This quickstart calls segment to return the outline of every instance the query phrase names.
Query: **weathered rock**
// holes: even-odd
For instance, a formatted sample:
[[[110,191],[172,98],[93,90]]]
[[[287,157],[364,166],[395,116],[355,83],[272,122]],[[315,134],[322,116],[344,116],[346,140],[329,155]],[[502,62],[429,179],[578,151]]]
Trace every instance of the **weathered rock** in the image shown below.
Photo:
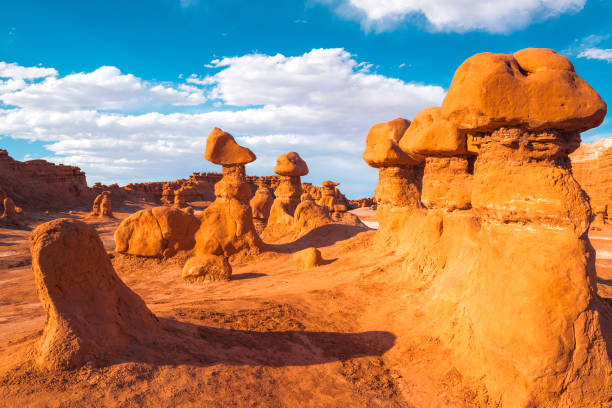
[[[32,267],[40,300],[46,314],[45,326],[41,337],[36,346],[38,364],[44,369],[73,368],[89,362],[100,364],[112,362],[122,352],[149,341],[156,336],[159,326],[158,320],[148,309],[142,299],[128,288],[115,273],[102,243],[95,230],[83,222],[67,219],[57,219],[38,226],[30,236],[30,248],[32,255]]]
[[[418,164],[421,159],[412,157],[407,154],[399,147],[398,143],[410,125],[410,121],[400,118],[398,118],[386,123],[378,123],[371,127],[366,138],[366,147],[363,154],[363,158],[368,165],[376,168],[397,166],[414,165]]]
[[[117,252],[144,257],[162,257],[166,258],[172,256],[178,251],[184,251],[191,250],[195,244],[195,234],[200,226],[199,218],[188,211],[164,206],[139,211],[124,219],[116,230],[114,235]]]
[[[219,281],[229,281],[232,273],[232,269],[226,257],[219,255],[214,255],[206,254],[204,255],[198,255],[191,258],[187,261],[183,268],[182,275],[183,279],[190,282],[200,282],[208,280]]]
[[[442,114],[460,129],[481,132],[489,132],[502,127],[520,127],[531,131],[556,130],[567,132],[579,132],[598,126],[606,115],[607,109],[605,102],[585,81],[576,74],[570,61],[552,50],[528,48],[511,55],[487,53],[477,54],[467,59],[456,71],[451,85],[442,105]]]
[[[305,161],[300,157],[298,153],[294,152],[289,152],[278,156],[274,171],[277,175],[284,176],[295,177],[304,176],[308,174],[308,167]]]
[[[439,208],[451,211],[456,210],[463,210],[471,208],[471,200],[473,179],[472,158],[465,156],[456,156],[454,157],[427,157],[425,164],[422,185],[422,189],[421,200],[425,207],[430,209]]]
[[[297,207],[294,214],[292,228],[295,234],[296,238],[304,235],[310,231],[322,226],[333,223],[333,221],[330,215],[327,207],[319,205],[307,196]]]
[[[422,110],[415,117],[399,142],[399,147],[405,152],[414,157],[441,156],[454,156],[467,154],[467,136],[465,132],[458,129],[442,115],[440,107],[431,107]]]
[[[17,207],[13,199],[9,197],[5,197],[2,201],[2,205],[4,209],[0,218],[4,222],[15,225],[21,225],[21,221],[24,215],[22,207]]]
[[[591,144],[583,144],[574,152],[570,156],[572,167],[572,173],[574,177],[589,196],[590,203],[592,207],[600,207],[608,206],[612,201],[612,138],[608,138],[599,140]]]
[[[298,268],[303,269],[310,269],[319,266],[323,264],[323,260],[320,252],[317,248],[309,247],[294,254],[293,258]]]
[[[97,196],[94,200],[92,207],[91,216],[104,217],[102,216],[108,217],[113,217],[111,200],[110,196],[111,192],[109,191],[104,191]]]
[[[274,200],[274,196],[268,187],[264,184],[260,184],[258,188],[250,202],[251,210],[252,208],[253,218],[258,219],[266,222],[269,216],[271,207]]]
[[[218,128],[214,128],[207,137],[204,157],[213,163],[220,165],[236,165],[241,164],[243,165],[254,161],[256,158],[255,154],[250,150],[237,144],[233,136],[229,133],[225,132]]]

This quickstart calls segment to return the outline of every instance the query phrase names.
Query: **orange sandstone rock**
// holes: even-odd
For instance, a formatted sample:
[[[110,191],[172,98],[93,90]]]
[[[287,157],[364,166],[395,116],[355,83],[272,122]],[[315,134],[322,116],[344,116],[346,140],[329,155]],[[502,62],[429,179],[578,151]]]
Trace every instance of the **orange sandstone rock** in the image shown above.
[[[237,144],[232,135],[218,128],[214,128],[207,137],[206,146],[204,157],[208,160],[219,165],[234,165],[241,164],[243,165],[254,161],[256,158],[255,154],[250,150]]]
[[[229,281],[232,273],[232,269],[226,257],[218,255],[205,254],[192,257],[186,263],[183,268],[182,275],[183,279],[190,282],[199,282],[209,280],[214,280]]]
[[[294,152],[289,152],[278,156],[276,164],[274,170],[275,173],[281,176],[304,176],[308,174],[308,169],[307,165],[304,160],[300,157],[298,153]]]
[[[3,201],[3,209],[4,207],[3,213],[0,219],[11,224],[19,225],[21,224],[20,220],[22,219],[24,214],[22,209],[15,205],[14,201],[9,197],[5,197]]]
[[[117,252],[144,257],[172,257],[177,251],[193,249],[195,243],[195,234],[201,225],[198,217],[187,211],[165,206],[139,211],[124,219],[116,230],[114,235]]]
[[[110,195],[112,193],[109,191],[105,191],[96,196],[94,201],[90,215],[93,216],[103,217],[101,216],[111,217],[113,216],[112,211],[112,207]]]
[[[320,252],[317,248],[309,247],[294,254],[293,258],[298,268],[303,269],[310,269],[319,266],[323,264],[323,260]]]
[[[452,156],[467,154],[467,137],[464,131],[458,129],[442,115],[440,107],[431,107],[422,110],[415,117],[399,142],[399,147],[405,152],[414,157],[431,156]]]
[[[442,114],[460,129],[481,132],[489,132],[501,127],[519,127],[533,131],[547,130],[574,131],[582,131],[598,126],[606,115],[607,109],[605,102],[585,81],[576,74],[572,65],[566,58],[549,49],[528,48],[511,55],[487,53],[477,54],[467,59],[456,71],[447,95],[442,104]]]
[[[31,234],[30,245],[32,264],[38,295],[46,314],[45,326],[41,337],[36,346],[38,364],[44,369],[73,368],[89,362],[100,364],[112,362],[122,352],[139,344],[143,344],[155,337],[159,329],[158,320],[148,309],[142,299],[128,288],[115,273],[101,241],[95,230],[83,222],[67,219],[57,219],[38,226]]]
[[[327,207],[319,205],[308,195],[296,208],[293,219],[292,229],[294,232],[296,237],[300,237],[312,230],[321,226],[333,223],[333,221],[330,215]]]
[[[398,118],[386,123],[378,123],[371,127],[366,138],[366,147],[363,154],[363,159],[371,166],[375,168],[418,164],[420,159],[412,157],[407,154],[399,147],[398,143],[409,126],[411,122],[402,118]]]
[[[253,218],[258,219],[263,221],[267,221],[270,211],[270,209],[274,200],[274,195],[264,183],[260,184],[253,197],[250,201],[250,205],[253,213]]]
[[[427,157],[425,164],[423,176],[422,187],[421,200],[425,207],[430,209],[439,208],[451,211],[456,210],[463,210],[471,208],[471,202],[473,178],[473,158],[464,156],[456,156],[454,157]]]

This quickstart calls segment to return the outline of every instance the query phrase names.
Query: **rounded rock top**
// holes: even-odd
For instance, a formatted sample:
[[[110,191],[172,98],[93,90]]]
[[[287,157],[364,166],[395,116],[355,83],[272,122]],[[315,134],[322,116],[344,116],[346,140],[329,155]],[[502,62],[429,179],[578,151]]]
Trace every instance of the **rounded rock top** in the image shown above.
[[[309,170],[307,165],[305,161],[300,157],[298,153],[294,152],[289,152],[278,156],[277,160],[276,165],[273,171],[277,174],[283,176],[304,176],[308,174]]]
[[[520,127],[533,131],[547,130],[576,131],[580,132],[599,126],[607,113],[607,106],[601,97],[593,90],[589,84],[577,75],[571,62],[566,58],[549,49],[527,48],[512,55],[489,53],[482,53],[474,55],[461,64],[455,73],[449,90],[442,104],[442,114],[446,117],[459,129],[480,132],[489,132],[501,127]]]
[[[366,138],[366,147],[362,157],[368,165],[375,168],[418,164],[420,160],[410,156],[400,149],[398,143],[410,125],[410,121],[402,118],[397,118],[389,122],[376,124],[371,127]]]
[[[325,180],[320,184],[324,187],[335,187],[339,185],[340,183],[328,180]]]
[[[256,155],[249,149],[242,146],[238,145],[232,135],[218,128],[214,128],[207,137],[204,158],[215,164],[222,165],[233,165],[246,164],[252,162],[256,159]]]
[[[399,145],[402,150],[412,156],[448,156],[466,154],[467,137],[465,132],[460,130],[445,117],[442,115],[442,111],[440,107],[428,107],[416,114],[413,120],[401,139]]]

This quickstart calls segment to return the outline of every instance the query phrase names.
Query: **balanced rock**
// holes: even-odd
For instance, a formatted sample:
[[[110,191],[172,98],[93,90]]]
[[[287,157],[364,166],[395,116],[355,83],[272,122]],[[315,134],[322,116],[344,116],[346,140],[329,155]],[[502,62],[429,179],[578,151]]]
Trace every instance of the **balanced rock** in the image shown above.
[[[167,258],[174,255],[178,251],[184,251],[192,249],[195,244],[195,234],[200,226],[200,220],[187,209],[181,209],[165,206],[161,206],[136,212],[123,220],[115,232],[114,236],[117,252],[133,255],[147,257]]]
[[[204,158],[215,164],[222,165],[243,165],[254,161],[256,158],[255,154],[250,150],[242,146],[238,145],[232,135],[218,128],[213,128],[207,138]]]
[[[488,53],[477,54],[467,59],[456,71],[450,87],[442,105],[442,113],[460,129],[481,132],[489,132],[502,127],[518,127],[533,132],[548,130],[568,132],[585,130],[598,126],[606,115],[607,109],[605,102],[586,82],[575,73],[573,65],[568,59],[549,49],[528,48],[517,52],[512,55]]]
[[[245,163],[255,160],[255,155],[249,150],[238,145],[230,134],[215,128],[207,139],[205,157],[214,162],[222,164],[223,178],[214,186],[215,196],[215,201],[198,215],[201,225],[195,236],[196,243],[194,250],[196,256],[203,255],[221,255],[227,258],[235,254],[252,255],[260,252],[263,244],[254,226],[249,199],[252,193],[249,185],[246,180]]]
[[[398,143],[410,125],[410,121],[401,118],[397,118],[389,122],[376,124],[371,127],[366,137],[366,147],[363,154],[363,158],[369,166],[377,168],[410,165],[415,165],[422,161],[414,158],[405,153],[399,146]]]
[[[113,361],[121,352],[140,344],[144,344],[156,336],[159,329],[159,322],[146,306],[142,299],[127,287],[116,274],[96,230],[82,222],[68,219],[57,219],[38,226],[30,235],[30,248],[32,256],[32,264],[38,295],[46,314],[45,324],[42,336],[37,345],[37,363],[44,369],[73,368],[89,362],[104,364]]]
[[[198,255],[191,258],[187,261],[183,268],[182,275],[183,279],[190,282],[199,282],[208,280],[223,281],[229,281],[232,273],[232,269],[226,257],[219,255],[204,254],[206,255]]]
[[[315,267],[319,266],[323,264],[323,260],[319,249],[312,247],[310,247],[293,254],[293,259],[298,267],[298,268],[303,269],[311,269]]]
[[[416,114],[399,143],[400,148],[405,152],[414,157],[441,156],[454,156],[467,154],[467,136],[465,132],[459,129],[442,115],[441,108],[437,107],[428,107]]]
[[[267,225],[263,233],[268,239],[275,239],[290,232],[294,222],[294,213],[300,201],[302,190],[300,176],[308,174],[308,168],[306,164],[296,152],[290,152],[279,156],[274,170],[280,177],[280,181],[274,193],[275,199],[271,207]]]

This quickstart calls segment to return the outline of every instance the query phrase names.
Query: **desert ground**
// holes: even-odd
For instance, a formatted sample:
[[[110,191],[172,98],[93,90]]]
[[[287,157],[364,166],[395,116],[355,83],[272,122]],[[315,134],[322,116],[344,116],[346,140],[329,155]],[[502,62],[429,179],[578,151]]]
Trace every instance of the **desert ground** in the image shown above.
[[[31,219],[24,228],[1,228],[2,246],[0,253],[0,397],[3,406],[66,407],[99,406],[168,406],[265,407],[284,406],[335,407],[339,406],[394,407],[489,406],[486,390],[471,387],[445,360],[446,350],[417,325],[409,327],[393,327],[392,316],[399,313],[409,315],[426,327],[427,322],[419,320],[419,294],[402,291],[402,278],[392,271],[401,263],[392,253],[375,253],[370,247],[375,231],[368,228],[340,225],[325,226],[296,241],[272,246],[261,260],[234,266],[232,280],[194,285],[180,279],[182,262],[178,260],[135,259],[114,253],[113,233],[123,218],[148,205],[128,203],[111,219],[91,219],[86,211],[29,214]],[[27,237],[38,223],[63,217],[83,220],[96,228],[119,276],[132,289],[145,300],[148,307],[161,319],[166,330],[179,333],[192,350],[183,351],[174,343],[158,355],[147,358],[126,359],[103,367],[86,366],[78,370],[48,376],[25,365],[15,365],[43,331],[45,313],[37,297]],[[612,225],[590,231],[589,236],[597,252],[597,287],[600,295],[612,304]],[[326,265],[308,270],[299,270],[291,258],[293,252],[313,244],[320,248]],[[368,222],[375,219],[375,211],[363,209],[353,210]],[[398,336],[409,340],[400,349],[395,345]]]

